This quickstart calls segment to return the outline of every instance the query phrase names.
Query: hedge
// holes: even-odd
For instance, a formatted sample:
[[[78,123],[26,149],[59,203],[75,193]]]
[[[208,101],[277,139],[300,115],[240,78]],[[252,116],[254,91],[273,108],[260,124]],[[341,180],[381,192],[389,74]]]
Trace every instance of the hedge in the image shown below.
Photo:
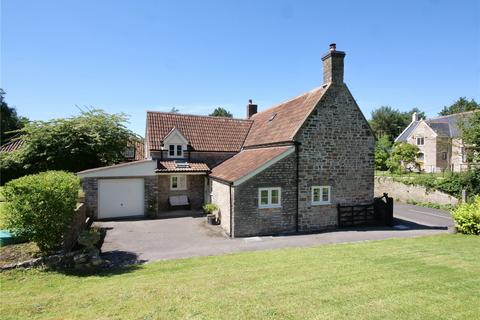
[[[48,171],[37,174],[25,176],[8,182],[3,188],[2,192],[7,203],[6,214],[6,228],[18,236],[36,243],[42,252],[49,252],[55,249],[61,245],[63,235],[71,223],[77,203],[79,186],[80,186],[79,178],[73,174],[61,171]]]

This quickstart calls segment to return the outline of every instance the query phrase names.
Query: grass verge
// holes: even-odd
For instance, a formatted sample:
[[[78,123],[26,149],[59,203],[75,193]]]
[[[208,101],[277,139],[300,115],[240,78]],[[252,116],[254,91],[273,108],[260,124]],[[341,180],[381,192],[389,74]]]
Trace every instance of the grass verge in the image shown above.
[[[480,258],[480,236],[443,235],[439,236],[348,244],[326,245],[314,248],[286,249],[235,254],[159,262],[91,275],[75,275],[37,270],[15,270],[2,273],[1,308],[2,319],[174,319],[178,318],[199,319],[381,319],[472,319],[480,315]]]

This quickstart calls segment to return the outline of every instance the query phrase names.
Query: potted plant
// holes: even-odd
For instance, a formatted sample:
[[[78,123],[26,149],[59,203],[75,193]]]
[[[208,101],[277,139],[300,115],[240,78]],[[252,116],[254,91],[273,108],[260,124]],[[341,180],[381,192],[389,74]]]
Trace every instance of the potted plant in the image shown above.
[[[214,225],[218,224],[218,219],[216,214],[215,214],[218,210],[219,209],[218,206],[212,203],[210,203],[203,205],[203,207],[204,212],[207,214],[207,222],[210,224]]]

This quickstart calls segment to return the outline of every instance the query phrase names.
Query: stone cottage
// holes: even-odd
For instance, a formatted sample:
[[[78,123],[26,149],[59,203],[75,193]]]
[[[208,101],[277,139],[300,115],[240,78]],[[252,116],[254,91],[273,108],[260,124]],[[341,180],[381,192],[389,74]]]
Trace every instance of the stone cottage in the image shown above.
[[[463,143],[459,127],[459,123],[467,119],[474,111],[473,111],[438,117],[427,119],[419,119],[417,113],[412,113],[412,121],[407,127],[395,140],[395,142],[406,142],[410,144],[418,146],[420,152],[417,157],[417,161],[420,165],[420,169],[427,172],[441,172],[445,170],[449,170],[457,172],[468,170],[469,166],[467,154],[468,155],[469,150],[468,146]]]
[[[259,112],[257,106],[250,101],[247,107],[247,119],[237,119],[153,112],[147,112],[145,147],[145,159],[125,164],[88,170],[78,173],[81,177],[90,214],[99,219],[138,215],[153,211],[159,217],[166,215],[174,208],[185,205],[198,210],[203,203],[211,202],[218,205],[222,228],[232,237],[301,232],[312,232],[337,226],[337,204],[353,205],[368,204],[373,201],[374,169],[374,136],[365,118],[344,82],[344,52],[337,50],[333,43],[328,53],[323,56],[323,85],[285,102]]]

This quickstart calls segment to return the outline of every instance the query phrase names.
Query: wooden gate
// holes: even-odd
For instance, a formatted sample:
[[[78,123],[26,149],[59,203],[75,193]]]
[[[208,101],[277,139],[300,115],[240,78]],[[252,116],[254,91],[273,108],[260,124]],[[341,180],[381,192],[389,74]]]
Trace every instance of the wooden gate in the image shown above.
[[[373,203],[364,205],[337,205],[338,219],[338,228],[355,227],[382,226],[393,226],[393,198],[387,196],[389,195],[385,193],[383,197],[375,198]]]

